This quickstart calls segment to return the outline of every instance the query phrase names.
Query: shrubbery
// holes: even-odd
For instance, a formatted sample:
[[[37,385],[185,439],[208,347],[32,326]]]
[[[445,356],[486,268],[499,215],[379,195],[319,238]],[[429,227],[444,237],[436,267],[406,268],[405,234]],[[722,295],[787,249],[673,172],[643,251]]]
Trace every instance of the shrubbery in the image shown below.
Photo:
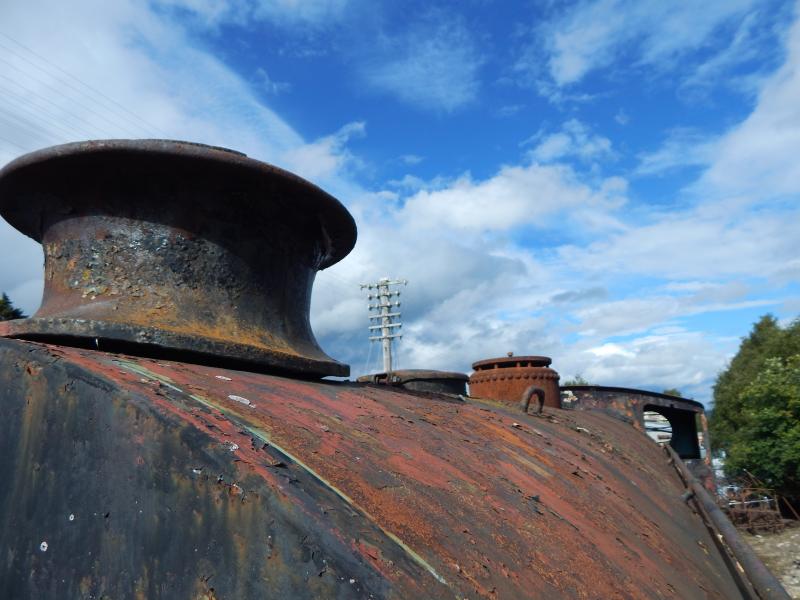
[[[726,471],[734,475],[745,470],[782,494],[796,498],[800,497],[800,319],[782,329],[773,316],[768,315],[757,321],[748,337],[743,340],[739,350],[727,370],[719,374],[714,390],[714,406],[709,422],[713,447],[727,451]]]

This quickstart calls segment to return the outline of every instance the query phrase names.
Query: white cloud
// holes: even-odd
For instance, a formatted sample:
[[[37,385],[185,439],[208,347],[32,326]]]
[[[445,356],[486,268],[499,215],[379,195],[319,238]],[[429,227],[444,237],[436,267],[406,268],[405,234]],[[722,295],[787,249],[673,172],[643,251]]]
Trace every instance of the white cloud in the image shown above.
[[[587,213],[603,212],[624,202],[624,186],[619,179],[606,179],[596,188],[582,182],[569,166],[532,164],[527,166],[503,166],[493,178],[475,182],[469,174],[461,176],[444,189],[421,190],[407,200],[399,219],[417,223],[419,227],[435,228],[445,223],[450,230],[473,232],[501,232],[527,225],[537,225],[542,227],[551,222],[550,217],[573,208]]]
[[[416,191],[423,188],[427,185],[425,181],[419,177],[408,174],[405,174],[401,179],[391,180],[387,184],[393,187],[402,188]]]
[[[6,292],[14,304],[28,314],[33,314],[40,304],[43,279],[42,267],[43,257],[41,246],[37,243],[19,233],[0,218],[0,266],[0,293]]]
[[[354,137],[361,137],[365,135],[365,122],[353,122],[344,126],[334,134],[319,139],[313,142],[291,149],[284,153],[282,159],[287,168],[307,178],[318,181],[327,179],[339,173],[348,164],[358,164],[358,160],[346,149],[347,142]]]
[[[424,157],[418,155],[412,154],[401,155],[400,159],[404,164],[413,166],[421,163],[424,159]]]
[[[498,108],[495,112],[495,116],[502,118],[508,118],[513,116],[517,114],[526,107],[521,104],[513,104],[511,105],[505,105]]]
[[[255,73],[256,79],[262,88],[267,94],[276,95],[291,90],[291,84],[287,82],[274,81],[269,75],[265,69],[259,67]]]
[[[787,58],[782,67],[766,81],[758,95],[756,108],[745,120],[723,136],[717,143],[714,162],[700,180],[698,190],[705,193],[748,195],[763,198],[800,194],[800,83],[800,21],[796,20],[787,37]]]
[[[336,266],[347,280],[366,280],[385,275],[410,278],[410,285],[404,292],[405,337],[399,349],[402,366],[467,370],[474,360],[511,351],[551,355],[563,376],[580,373],[595,383],[659,389],[677,387],[703,401],[709,400],[711,382],[739,343],[735,336],[716,336],[698,328],[696,316],[730,311],[769,310],[782,301],[758,296],[764,282],[792,282],[798,247],[791,230],[799,212],[778,204],[751,213],[750,201],[715,193],[663,211],[642,206],[625,214],[627,191],[625,179],[580,173],[561,162],[566,158],[607,157],[613,148],[577,121],[559,131],[537,137],[530,158],[551,163],[508,165],[479,180],[467,174],[433,183],[409,176],[395,183],[399,198],[381,214],[359,219],[362,237],[352,259]],[[660,173],[688,163],[713,169],[719,158],[711,151],[719,141],[685,129],[671,132],[662,150],[641,158],[641,172]],[[337,320],[366,325],[366,309],[351,301],[352,315],[326,319],[329,339],[337,339]],[[366,352],[365,334],[340,331],[350,353],[360,343]],[[525,242],[541,235],[564,235],[531,250]],[[363,353],[353,367],[362,370]]]
[[[774,300],[710,301],[703,294],[689,295],[676,295],[668,296],[645,293],[640,297],[596,303],[576,310],[574,314],[579,323],[574,327],[582,336],[594,339],[602,339],[609,336],[624,336],[648,332],[660,327],[668,326],[674,319],[709,313],[716,313],[758,307],[769,307],[777,304]]]
[[[688,128],[677,128],[670,131],[663,145],[654,152],[640,154],[636,173],[640,175],[660,175],[673,170],[689,166],[709,166],[713,161],[716,150],[716,139],[704,133]]]
[[[687,1],[667,3],[644,3],[633,0],[594,0],[575,4],[553,20],[538,27],[536,41],[526,48],[516,65],[517,70],[540,79],[541,61],[545,61],[550,80],[558,87],[576,83],[594,70],[609,67],[622,55],[634,48],[638,59],[634,62],[644,66],[668,67],[685,52],[701,48],[718,28],[735,18],[740,18],[755,4],[753,0],[712,0],[701,4]]]
[[[642,336],[625,342],[611,343],[588,348],[582,353],[576,353],[568,360],[561,363],[565,368],[562,373],[581,373],[583,377],[592,383],[628,387],[643,387],[658,391],[669,388],[677,387],[687,396],[707,402],[709,398],[709,382],[713,380],[726,359],[736,347],[737,340],[713,339],[700,332],[689,332],[675,331],[667,334]]]
[[[193,14],[205,27],[215,27],[222,24],[244,25],[253,21],[269,21],[287,27],[317,27],[330,26],[342,18],[351,3],[351,0],[156,0],[153,4],[169,8],[178,8]]]
[[[627,358],[633,358],[636,354],[629,350],[627,350],[622,346],[620,344],[608,342],[596,347],[587,349],[586,352],[590,353],[597,357],[621,356]]]
[[[722,215],[714,211],[711,217],[703,215],[703,208],[655,216],[653,222],[634,227],[584,246],[566,245],[558,249],[562,263],[579,264],[585,272],[605,273],[630,276],[639,275],[667,279],[680,279],[760,276],[765,278],[779,272],[785,261],[795,257],[797,250],[797,241],[786,232],[794,229],[800,215],[799,211],[769,211],[756,215],[748,215],[740,211]]]
[[[414,24],[402,35],[384,37],[372,58],[367,60],[362,68],[364,77],[368,84],[377,90],[390,93],[408,103],[424,108],[449,112],[460,108],[474,101],[479,89],[478,72],[483,61],[470,33],[461,21],[441,12],[434,12]]]
[[[386,275],[411,279],[402,297],[406,336],[399,350],[402,366],[467,370],[473,360],[510,351],[551,355],[562,374],[580,373],[597,383],[705,389],[737,342],[685,329],[688,316],[764,306],[772,300],[754,297],[760,281],[796,282],[798,212],[787,205],[764,205],[754,213],[749,200],[721,196],[738,176],[757,197],[759,180],[770,193],[794,193],[795,186],[779,169],[795,174],[794,141],[797,51],[762,91],[752,116],[716,142],[721,153],[691,160],[710,165],[702,181],[709,193],[693,205],[663,213],[644,206],[623,213],[628,194],[626,179],[582,172],[562,161],[575,158],[590,162],[613,156],[612,143],[577,121],[568,121],[561,130],[539,138],[530,155],[487,176],[441,177],[426,181],[410,175],[388,185],[390,190],[364,191],[347,174],[360,164],[347,145],[366,132],[364,122],[351,123],[314,141],[305,140],[262,102],[242,78],[197,45],[179,23],[141,3],[64,3],[40,1],[36,6],[2,5],[0,19],[21,40],[127,108],[109,106],[77,82],[78,92],[39,71],[40,81],[0,69],[31,102],[38,101],[32,92],[54,99],[53,116],[30,128],[21,104],[8,94],[0,97],[0,105],[19,117],[2,135],[29,148],[70,139],[56,125],[75,127],[82,138],[102,135],[163,134],[232,147],[300,172],[347,202],[359,225],[359,244],[346,260],[319,274],[312,301],[313,326],[331,355],[351,363],[357,375],[366,353],[366,302],[357,285]],[[454,110],[475,99],[480,56],[460,23],[429,21],[413,26],[406,35],[389,39],[365,74],[377,77],[378,87],[413,103],[440,110]],[[0,285],[29,312],[41,280],[41,249],[1,224],[0,252],[14,260],[0,262]],[[603,23],[594,39],[601,46],[600,59],[578,52],[571,75],[578,78],[603,63],[602,52],[619,53]],[[651,172],[663,172],[675,162],[679,147],[641,160]],[[676,55],[680,49],[662,48],[642,29],[635,39],[651,48],[648,60]],[[303,18],[340,10],[344,3],[320,3]],[[11,143],[0,141],[0,161],[22,152]],[[233,17],[214,16],[214,5],[197,2],[210,21]],[[711,4],[718,23],[725,11]],[[292,3],[274,3],[274,10],[291,8]],[[685,16],[691,11],[682,5],[677,14]],[[30,20],[29,9],[42,16]]]
[[[551,354],[562,374],[580,373],[596,383],[660,389],[676,387],[707,402],[712,381],[736,347],[739,340],[698,330],[696,316],[757,309],[769,310],[783,302],[772,298],[772,286],[792,281],[798,248],[793,231],[800,215],[791,205],[769,204],[752,213],[750,200],[721,196],[723,186],[689,204],[661,211],[644,206],[623,215],[627,190],[624,178],[596,179],[596,174],[581,174],[560,162],[565,157],[602,156],[612,149],[607,145],[587,143],[593,136],[583,125],[573,124],[547,136],[540,135],[531,156],[553,164],[506,165],[482,180],[466,175],[431,186],[415,178],[412,186],[400,187],[401,198],[385,217],[391,225],[377,233],[384,256],[376,273],[410,277],[407,297],[422,294],[425,309],[412,302],[401,352],[404,365],[464,369],[476,359],[509,351]],[[725,155],[717,156],[712,150],[728,138],[711,139],[686,129],[673,131],[661,151],[641,158],[640,172],[661,173],[688,163],[713,169]],[[540,231],[553,232],[555,225],[574,242],[555,242],[538,248],[540,260],[510,240],[535,239]],[[770,89],[783,93],[781,86],[767,86],[759,98],[771,104]],[[378,241],[366,239],[362,252],[377,252]],[[604,229],[602,235],[587,235],[595,219]],[[771,154],[777,165],[783,165],[784,155]],[[651,283],[634,286],[642,278]]]
[[[745,85],[748,87],[754,83],[752,76],[742,77],[723,77],[731,70],[742,63],[759,57],[763,59],[766,52],[765,39],[771,31],[767,28],[760,28],[759,15],[756,11],[745,16],[741,21],[729,44],[697,66],[689,76],[685,78],[681,84],[681,92],[691,100],[710,92],[711,88],[721,82],[729,85],[733,83],[739,86]]]
[[[311,24],[319,25],[326,24],[331,25],[345,16],[346,12],[352,3],[351,0],[255,0],[254,5],[254,17],[306,25]]]
[[[298,170],[335,191],[350,191],[353,187],[336,171],[354,162],[344,145],[351,136],[363,133],[363,123],[349,124],[335,134],[308,144],[282,119],[262,103],[246,81],[211,54],[196,46],[178,22],[150,8],[147,3],[121,1],[110,3],[93,0],[66,4],[52,0],[39,0],[30,3],[0,3],[1,36],[0,93],[0,164],[39,147],[83,139],[115,137],[161,137],[183,139],[234,148],[254,157]],[[38,307],[42,273],[41,247],[12,229],[6,222],[0,220],[0,291],[5,291],[29,314]]]
[[[615,114],[614,118],[615,122],[622,126],[627,125],[630,120],[630,116],[622,109],[621,109]]]
[[[613,157],[612,144],[608,138],[593,134],[588,127],[577,119],[570,119],[563,124],[561,131],[546,136],[539,134],[530,140],[538,142],[531,152],[531,157],[537,162],[551,162],[555,160],[573,157],[586,161]]]
[[[183,31],[175,24],[160,18],[140,3],[120,1],[110,5],[90,0],[72,5],[42,0],[36,5],[3,4],[4,30],[14,32],[14,38],[1,37],[7,62],[0,64],[0,78],[14,93],[3,97],[2,106],[13,114],[12,125],[4,129],[4,137],[26,149],[77,139],[112,137],[173,137],[234,147],[259,157],[274,160],[286,149],[302,143],[301,137],[276,114],[259,102],[245,81],[209,53],[196,49]],[[44,117],[32,125],[25,106],[19,102],[20,96],[28,98],[33,110],[42,110]],[[7,157],[20,153],[20,148],[7,144],[4,148]],[[42,15],[38,23],[29,18],[30,10]],[[74,44],[75,39],[91,40],[91,44]]]

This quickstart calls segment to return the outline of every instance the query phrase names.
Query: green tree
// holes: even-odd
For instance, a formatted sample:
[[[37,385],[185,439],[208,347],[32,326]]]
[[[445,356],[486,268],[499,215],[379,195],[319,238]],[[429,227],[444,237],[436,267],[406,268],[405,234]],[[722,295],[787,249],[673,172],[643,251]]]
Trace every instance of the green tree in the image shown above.
[[[0,321],[24,318],[25,316],[23,312],[19,309],[14,307],[11,301],[7,295],[4,292],[0,298]]]
[[[676,388],[670,388],[663,390],[662,394],[673,396],[680,398],[682,398],[683,397],[681,391]]]
[[[565,380],[561,385],[563,386],[584,385],[593,385],[583,378],[580,374],[576,374],[570,379]]]
[[[769,358],[787,358],[795,354],[800,354],[800,320],[797,320],[785,329],[781,328],[773,315],[765,315],[759,319],[748,336],[743,339],[738,352],[726,370],[718,375],[714,388],[714,406],[709,417],[709,424],[712,443],[715,449],[729,450],[744,422],[744,417],[747,398],[741,393],[764,369]]]
[[[734,473],[746,470],[782,495],[797,498],[800,494],[800,354],[785,358],[766,358],[762,371],[739,394],[738,400],[741,407],[736,435],[729,441],[726,463],[726,470]]]

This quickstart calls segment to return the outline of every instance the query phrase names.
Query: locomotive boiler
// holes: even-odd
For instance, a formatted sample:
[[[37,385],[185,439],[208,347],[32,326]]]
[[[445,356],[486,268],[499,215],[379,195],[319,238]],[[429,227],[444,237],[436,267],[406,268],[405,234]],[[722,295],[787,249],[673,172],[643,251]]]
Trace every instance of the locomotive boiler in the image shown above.
[[[0,213],[11,225],[43,244],[45,289],[40,310],[30,318],[0,324],[0,598],[375,598],[419,599],[622,598],[786,598],[784,591],[717,512],[709,494],[672,448],[666,452],[645,435],[619,395],[605,402],[600,391],[574,390],[578,402],[568,410],[550,393],[541,414],[521,410],[516,403],[429,388],[418,371],[354,382],[323,379],[348,375],[350,368],[323,353],[309,325],[309,301],[315,273],[343,259],[356,242],[355,222],[338,200],[292,174],[227,149],[163,140],[108,140],[48,148],[16,159],[0,172]],[[462,390],[464,378],[450,374],[437,379]]]

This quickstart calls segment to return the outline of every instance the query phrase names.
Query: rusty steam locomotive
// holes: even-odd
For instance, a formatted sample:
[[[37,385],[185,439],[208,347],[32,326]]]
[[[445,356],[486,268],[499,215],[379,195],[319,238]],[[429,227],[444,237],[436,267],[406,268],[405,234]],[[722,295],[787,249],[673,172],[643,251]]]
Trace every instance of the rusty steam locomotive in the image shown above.
[[[557,375],[538,357],[509,357],[478,362],[468,396],[460,374],[396,373],[357,382],[324,380],[325,375],[346,376],[350,368],[328,357],[318,346],[309,323],[309,302],[315,272],[341,260],[355,245],[357,227],[339,201],[292,174],[225,149],[163,140],[114,140],[68,144],[17,158],[0,172],[0,215],[44,247],[45,288],[41,309],[31,318],[0,323],[0,597],[9,599],[90,598],[470,598],[786,598],[782,588],[739,539],[701,482],[710,485],[696,434],[703,406],[689,401],[617,388],[571,388],[569,407],[560,401]],[[641,414],[644,409],[661,411],[674,425],[673,447],[665,451],[642,433]],[[519,394],[533,385],[542,392],[543,413],[518,407]]]

